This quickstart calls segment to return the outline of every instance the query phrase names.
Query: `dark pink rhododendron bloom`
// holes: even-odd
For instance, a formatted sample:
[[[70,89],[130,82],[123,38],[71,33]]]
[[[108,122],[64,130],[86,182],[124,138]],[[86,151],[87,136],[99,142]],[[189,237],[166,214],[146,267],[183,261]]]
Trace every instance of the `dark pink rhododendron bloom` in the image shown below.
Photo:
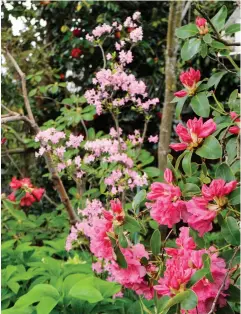
[[[178,124],[176,128],[176,132],[182,142],[180,143],[175,144],[171,144],[170,147],[176,151],[182,151],[186,149],[191,150],[191,151],[202,143],[203,139],[215,132],[216,128],[216,123],[211,119],[207,120],[204,124],[202,118],[197,119],[196,116],[193,120],[189,119],[187,123],[187,127],[183,127],[185,126],[181,124]]]
[[[179,78],[181,82],[186,89],[187,90],[182,90],[175,93],[173,94],[177,97],[184,97],[187,95],[193,96],[197,88],[197,84],[200,80],[201,76],[201,74],[199,70],[195,70],[192,68],[191,67],[188,71],[184,72],[181,73]]]
[[[206,19],[201,17],[197,17],[195,22],[197,27],[198,27],[200,35],[204,35],[208,33],[209,32],[208,28],[207,21]]]
[[[236,112],[230,112],[230,116],[233,121],[234,119],[235,124],[238,124],[234,126],[231,126],[229,129],[229,133],[235,134],[239,134],[240,132],[240,118],[238,118],[238,115]],[[234,118],[236,118],[237,116],[237,119]]]
[[[202,186],[202,197],[195,197],[186,203],[187,210],[190,215],[188,221],[189,226],[198,231],[200,236],[209,231],[213,229],[212,223],[215,218],[222,209],[227,205],[228,201],[227,195],[231,193],[235,189],[237,185],[237,181],[232,181],[227,183],[222,179],[214,179],[209,186],[205,185]]]
[[[158,284],[154,288],[160,296],[167,295],[172,297],[177,294],[186,290],[186,286],[192,275],[194,275],[198,270],[203,268],[203,259],[202,261],[203,254],[208,254],[211,262],[210,269],[213,278],[213,282],[211,282],[205,277],[200,280],[191,288],[196,294],[198,298],[198,313],[203,314],[207,314],[210,310],[214,300],[221,286],[227,271],[225,261],[221,258],[219,258],[214,247],[207,249],[197,250],[195,243],[189,235],[189,228],[185,227],[182,227],[179,237],[176,241],[177,247],[176,249],[166,248],[165,250],[170,257],[166,260],[166,269],[163,278],[159,279]],[[217,301],[217,306],[222,307],[226,305],[225,295],[225,290],[227,290],[229,286],[229,280],[227,280]],[[196,309],[188,310],[188,313],[195,314],[197,313]],[[182,314],[186,313],[183,309]]]
[[[154,182],[151,186],[151,191],[147,195],[147,199],[154,201],[153,203],[147,203],[146,206],[150,209],[150,213],[151,217],[159,223],[159,224],[166,225],[170,228],[177,223],[182,219],[185,221],[187,220],[187,215],[185,203],[181,198],[181,191],[178,186],[174,186],[172,182],[173,178],[172,173],[170,169],[166,169],[164,173],[164,178],[167,183]]]

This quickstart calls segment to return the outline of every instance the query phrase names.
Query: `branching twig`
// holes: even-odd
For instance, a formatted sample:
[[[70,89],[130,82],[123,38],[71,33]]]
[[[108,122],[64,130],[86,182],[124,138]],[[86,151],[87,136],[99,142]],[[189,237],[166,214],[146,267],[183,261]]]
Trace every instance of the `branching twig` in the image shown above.
[[[229,264],[227,272],[222,283],[214,300],[210,311],[207,313],[210,314],[214,313],[215,307],[219,297],[221,293],[223,288],[225,285],[225,283],[229,274],[229,272],[232,266],[232,263],[236,255],[240,248],[241,247],[236,247],[236,248],[232,257]]]

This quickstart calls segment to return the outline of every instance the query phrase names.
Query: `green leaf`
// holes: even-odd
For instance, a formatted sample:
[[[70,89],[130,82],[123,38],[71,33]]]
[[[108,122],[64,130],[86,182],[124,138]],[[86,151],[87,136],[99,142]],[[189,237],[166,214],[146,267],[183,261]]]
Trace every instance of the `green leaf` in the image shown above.
[[[202,58],[205,58],[207,55],[208,51],[208,47],[206,43],[202,42],[201,47],[200,53]]]
[[[94,278],[94,282],[95,288],[97,288],[100,292],[104,298],[107,298],[112,296],[117,293],[121,290],[121,285],[117,284],[118,283],[103,280],[99,278]]]
[[[86,113],[81,115],[83,120],[88,121],[92,121],[94,118],[95,113],[94,112],[92,113]]]
[[[51,297],[44,297],[39,303],[36,307],[37,314],[48,314],[52,312],[52,311],[58,303],[58,300],[55,299]]]
[[[225,30],[226,35],[227,34],[231,34],[237,32],[241,31],[240,30],[241,24],[237,24],[239,23],[235,24],[232,24],[228,26]]]
[[[238,89],[236,89],[230,94],[229,98],[228,103],[229,108],[232,110],[235,104],[235,102],[238,97]]]
[[[182,195],[185,197],[192,197],[196,195],[199,195],[201,193],[200,188],[195,184],[191,183],[188,183],[184,184],[182,191]]]
[[[152,220],[150,220],[149,223],[150,227],[155,230],[158,229],[159,225],[156,221]]]
[[[73,286],[69,292],[69,296],[73,298],[76,298],[81,300],[86,301],[90,303],[95,303],[103,300],[103,297],[99,291],[94,287],[93,278],[89,279],[82,280],[78,282]]]
[[[20,297],[15,304],[14,307],[18,308],[21,307],[25,307],[37,302],[41,301],[43,298],[50,297],[57,301],[59,298],[59,294],[56,288],[49,284],[39,284],[35,286],[28,292],[28,293]]]
[[[221,146],[219,142],[214,136],[210,135],[210,136],[206,138],[201,147],[196,150],[196,154],[200,156],[201,157],[209,159],[214,159],[221,158],[222,156],[222,150]]]
[[[188,283],[187,284],[187,288],[191,288],[193,286],[204,277],[205,277],[206,274],[209,273],[209,269],[203,268],[198,270],[192,275],[192,276]]]
[[[161,172],[160,169],[159,169],[155,167],[146,167],[148,168],[144,168],[143,171],[149,176],[147,177],[151,177],[151,178],[160,176]]]
[[[210,256],[206,253],[205,252],[202,256],[202,260],[204,265],[204,268],[208,270],[207,274],[205,276],[208,280],[212,282],[214,281],[212,275],[211,270],[210,266],[211,268],[211,261]]]
[[[219,31],[224,27],[227,16],[227,8],[224,4],[224,6],[222,6],[220,10],[217,13],[211,20],[213,24],[217,30],[218,31]]]
[[[124,226],[123,224],[124,229],[129,231],[132,232],[139,232],[141,229],[140,225],[136,219],[128,215],[126,215],[124,221]]]
[[[229,203],[232,205],[236,205],[240,204],[240,187],[237,187],[233,192],[229,194],[228,199],[229,199]]]
[[[227,291],[228,297],[227,295],[227,300],[231,302],[240,303],[240,295],[241,291],[240,290],[237,286],[231,285],[230,285]]]
[[[9,280],[7,283],[7,285],[10,289],[11,290],[16,294],[17,294],[20,288],[20,286],[17,282],[13,280]]]
[[[198,233],[197,231],[192,229],[191,227],[189,233],[192,238],[193,238],[195,243],[196,243],[198,247],[202,249],[203,248],[205,248],[205,242],[203,238],[199,237]]]
[[[203,38],[204,42],[208,44],[210,44],[212,42],[212,38],[210,34],[208,33],[204,35]]]
[[[125,258],[120,249],[117,245],[114,250],[114,251],[116,255],[118,265],[122,268],[127,269],[128,267],[128,265]]]
[[[18,210],[14,208],[14,204],[11,201],[7,200],[3,200],[3,204],[4,206],[15,219],[20,220],[25,220],[26,218],[26,216],[24,212],[20,210]]]
[[[176,105],[176,109],[175,114],[177,119],[180,119],[180,115],[181,113],[186,100],[188,97],[189,96],[184,96],[186,97],[178,98],[178,100]]]
[[[159,230],[157,228],[153,233],[150,240],[150,244],[153,255],[158,255],[160,253],[161,243],[161,235]]]
[[[60,103],[67,105],[73,104],[73,100],[70,98],[67,98],[63,99],[64,100]]]
[[[225,49],[226,47],[224,44],[215,40],[213,40],[211,44],[211,47],[218,49]]]
[[[210,111],[210,107],[207,95],[206,96],[206,92],[200,92],[202,93],[198,93],[196,96],[192,97],[191,102],[191,106],[193,110],[198,116],[205,117],[209,117]]]
[[[240,233],[238,224],[236,220],[232,217],[229,217],[222,223],[221,227],[221,231],[222,235],[228,244],[234,245],[235,246],[240,244]]]
[[[200,48],[201,44],[201,40],[196,38],[192,38],[192,39],[186,41],[182,48],[181,52],[181,56],[184,62],[185,61],[190,60],[192,58],[197,54]]]
[[[191,23],[189,24],[188,24],[177,29],[175,33],[178,38],[184,39],[194,36],[199,32],[197,26],[195,24]]]
[[[28,96],[31,97],[35,95],[37,91],[37,89],[33,89],[29,92]]]
[[[138,192],[135,196],[132,203],[132,207],[134,210],[140,207],[141,203],[146,199],[146,191],[144,190],[142,190]]]
[[[56,85],[52,86],[52,88],[50,90],[52,94],[56,94],[57,93],[59,88],[57,87],[59,86]]]
[[[169,300],[166,304],[164,308],[161,312],[160,314],[162,314],[164,310],[168,309],[177,304],[181,303],[181,308],[184,309],[189,310],[195,308],[197,305],[198,299],[196,294],[191,290],[186,290],[186,291],[179,293]]]
[[[192,153],[190,150],[184,157],[182,161],[182,167],[184,171],[187,176],[191,176],[192,174],[191,161],[192,157]]]
[[[220,71],[222,72],[217,72],[210,77],[207,83],[207,87],[209,88],[213,86],[214,86],[216,89],[221,79],[227,72],[228,71]]]
[[[127,248],[128,246],[128,242],[124,234],[122,233],[124,232],[121,232],[118,238],[120,246],[123,248]]]
[[[220,164],[216,170],[215,174],[215,178],[219,178],[223,179],[227,182],[229,182],[236,179],[235,178],[235,177],[231,169],[226,163],[221,163],[223,164]]]

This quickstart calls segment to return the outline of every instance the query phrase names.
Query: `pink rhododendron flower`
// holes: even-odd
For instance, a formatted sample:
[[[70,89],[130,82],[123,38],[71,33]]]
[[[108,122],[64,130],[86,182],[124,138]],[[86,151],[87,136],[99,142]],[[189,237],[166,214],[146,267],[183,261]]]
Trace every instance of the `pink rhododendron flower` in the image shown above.
[[[237,181],[232,181],[227,183],[222,179],[214,179],[209,186],[205,185],[202,186],[202,197],[193,197],[190,201],[186,202],[187,210],[190,215],[188,221],[189,226],[198,231],[200,236],[209,231],[213,229],[212,223],[215,218],[218,214],[220,210],[224,208],[228,202],[227,195],[231,193],[237,186]]]
[[[158,139],[158,135],[154,136],[149,136],[148,140],[151,144],[151,141],[153,143],[157,143],[159,138]]]
[[[187,222],[187,214],[185,202],[181,200],[181,192],[180,188],[172,184],[172,171],[166,169],[164,176],[167,183],[154,182],[151,186],[151,191],[147,195],[147,199],[154,201],[153,203],[147,203],[146,205],[150,210],[150,214],[153,219],[156,220],[159,224],[166,225],[171,228],[174,224],[178,223],[182,219]]]
[[[201,17],[197,17],[195,22],[197,27],[198,27],[200,35],[204,35],[208,33],[209,31],[207,23],[207,20],[206,19]]]
[[[182,90],[175,93],[173,94],[178,97],[183,97],[187,95],[193,96],[194,95],[197,88],[197,83],[200,81],[201,75],[199,70],[195,70],[192,68],[190,68],[189,71],[183,72],[180,75],[180,80],[184,86],[187,90],[188,91]]]
[[[235,112],[230,112],[230,116],[233,121],[234,119],[234,123],[236,124],[235,126],[231,126],[229,129],[229,133],[235,134],[239,134],[240,132],[240,118],[238,118],[238,114]]]
[[[189,119],[187,123],[187,127],[185,127],[181,124],[178,124],[176,128],[176,132],[182,142],[180,143],[168,145],[176,151],[181,151],[186,149],[191,150],[191,151],[197,147],[202,143],[203,139],[215,132],[216,128],[216,123],[211,119],[207,120],[204,124],[202,118],[196,119],[198,118],[191,119]]]

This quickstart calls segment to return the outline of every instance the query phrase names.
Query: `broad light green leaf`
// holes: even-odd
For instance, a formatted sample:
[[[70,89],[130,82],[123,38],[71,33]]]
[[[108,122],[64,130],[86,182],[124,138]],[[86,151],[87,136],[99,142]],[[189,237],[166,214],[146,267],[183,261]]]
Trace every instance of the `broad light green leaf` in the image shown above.
[[[186,41],[182,48],[181,52],[181,56],[184,62],[185,61],[190,60],[192,58],[197,54],[200,48],[201,44],[201,39],[193,38],[191,39]]]
[[[74,286],[73,286],[69,292],[69,296],[75,298],[91,303],[95,303],[103,300],[103,296],[101,294],[94,286],[92,282],[85,280],[77,282]]]
[[[197,304],[198,300],[197,295],[191,290],[186,290],[186,291],[179,293],[169,300],[166,304],[163,310],[170,308],[175,305],[181,303],[181,308],[184,309],[189,310],[195,308]],[[162,310],[161,314],[164,312]]]
[[[153,178],[156,177],[160,176],[161,172],[160,169],[159,169],[155,167],[146,167],[148,168],[144,168],[143,170],[148,176],[149,177]]]
[[[231,217],[229,217],[225,220],[224,220],[221,226],[221,229],[222,235],[228,244],[237,245],[241,244],[240,243],[240,232],[238,224],[235,218]]]
[[[126,215],[124,221],[124,226],[123,224],[124,229],[129,231],[132,232],[136,232],[140,231],[141,228],[140,225],[136,219],[128,215]]]
[[[210,34],[208,32],[207,35],[206,33],[204,37],[203,35],[203,39],[205,43],[210,44],[212,42],[212,38]]]
[[[153,233],[150,240],[150,244],[152,252],[154,255],[158,255],[160,253],[161,243],[161,235],[159,230],[157,228]]]
[[[176,105],[176,109],[175,114],[177,119],[180,119],[180,115],[181,113],[186,100],[188,97],[189,96],[184,96],[186,97],[178,98],[178,100]]]
[[[197,26],[195,24],[191,23],[186,25],[185,25],[181,27],[176,30],[176,36],[179,38],[184,39],[194,36],[199,32]]]
[[[226,163],[221,163],[223,164],[220,164],[216,170],[215,174],[215,178],[219,178],[223,179],[227,182],[229,182],[236,179],[235,178],[235,177],[231,169]]]
[[[209,117],[210,111],[210,107],[207,95],[206,96],[206,92],[201,92],[196,95],[197,96],[192,97],[191,102],[191,106],[193,110],[198,116],[205,117]]]
[[[133,209],[137,209],[145,199],[146,197],[146,191],[144,190],[142,190],[138,192],[135,196],[133,200],[132,205]]]
[[[224,27],[227,16],[227,8],[224,4],[224,6],[222,6],[220,10],[217,13],[211,20],[213,24],[217,30],[218,31],[219,31]]]
[[[211,44],[212,47],[218,49],[225,49],[226,47],[224,44],[215,40],[213,40]]]
[[[207,87],[209,88],[213,86],[214,86],[216,89],[221,79],[227,72],[228,71],[220,71],[222,72],[217,72],[210,77],[207,83]]]
[[[231,110],[232,110],[238,97],[238,89],[236,89],[230,94],[229,98],[228,105]]]
[[[196,154],[200,156],[201,157],[209,159],[214,159],[221,158],[222,156],[222,150],[221,146],[219,142],[214,136],[211,135],[205,139],[201,147],[197,149]]]
[[[233,24],[229,25],[225,30],[226,35],[227,34],[231,34],[237,32],[239,32],[241,30],[240,26],[241,28],[241,24]]]

